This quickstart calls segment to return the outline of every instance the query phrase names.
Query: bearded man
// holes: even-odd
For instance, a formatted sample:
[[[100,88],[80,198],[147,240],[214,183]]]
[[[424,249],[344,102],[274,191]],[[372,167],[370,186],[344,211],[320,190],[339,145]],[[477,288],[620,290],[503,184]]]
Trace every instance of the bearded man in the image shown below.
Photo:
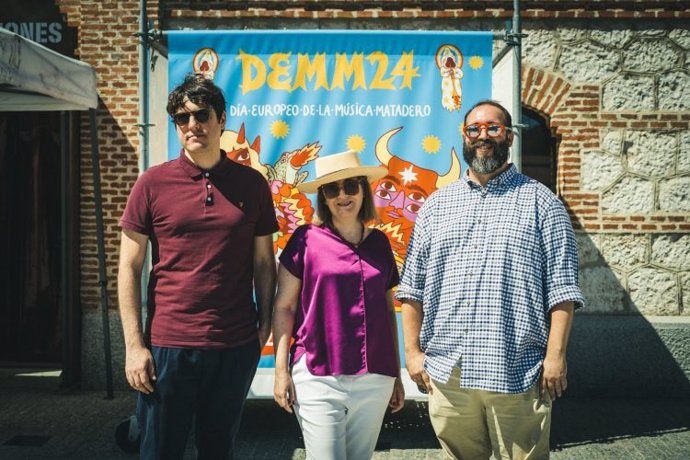
[[[396,297],[401,301],[406,362],[409,375],[429,396],[429,412],[433,427],[445,452],[453,458],[548,458],[552,401],[561,396],[567,385],[566,349],[574,310],[585,303],[578,285],[578,256],[572,225],[564,206],[548,188],[518,172],[508,159],[513,137],[511,116],[505,108],[492,100],[478,102],[466,113],[463,131],[464,156],[469,168],[461,179],[431,195],[417,217]]]

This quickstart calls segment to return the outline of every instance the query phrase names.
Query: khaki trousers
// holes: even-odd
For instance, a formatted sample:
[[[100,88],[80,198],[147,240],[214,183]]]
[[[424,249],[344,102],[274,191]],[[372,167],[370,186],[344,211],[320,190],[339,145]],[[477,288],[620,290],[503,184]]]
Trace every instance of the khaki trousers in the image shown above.
[[[460,370],[456,367],[448,382],[444,383],[431,380],[433,391],[429,396],[429,412],[432,425],[442,447],[449,458],[462,459],[487,459],[491,457],[503,459],[549,459],[549,441],[551,417],[551,401],[547,393],[546,400],[540,399],[538,382],[525,393],[509,394],[461,388],[459,384]]]

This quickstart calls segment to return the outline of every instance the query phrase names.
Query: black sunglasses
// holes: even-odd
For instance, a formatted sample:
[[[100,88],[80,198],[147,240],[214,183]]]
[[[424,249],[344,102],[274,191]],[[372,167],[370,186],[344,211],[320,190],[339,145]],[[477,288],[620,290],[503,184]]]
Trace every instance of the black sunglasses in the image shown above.
[[[341,188],[346,193],[344,194],[352,196],[358,194],[360,189],[359,188],[361,181],[357,178],[349,178],[342,181],[342,187],[338,182],[333,182],[325,184],[320,187],[323,193],[325,198],[331,199],[335,198],[339,195]]]
[[[176,113],[172,115],[172,119],[175,124],[179,126],[183,126],[189,123],[191,115],[196,121],[200,123],[204,123],[208,121],[210,117],[210,108],[205,108],[192,112],[184,112]]]

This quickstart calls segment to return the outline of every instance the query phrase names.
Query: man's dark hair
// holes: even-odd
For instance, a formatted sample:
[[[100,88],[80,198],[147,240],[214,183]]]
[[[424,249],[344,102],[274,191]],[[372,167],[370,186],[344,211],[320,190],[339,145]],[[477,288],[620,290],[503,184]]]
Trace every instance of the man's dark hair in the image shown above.
[[[205,78],[200,74],[188,74],[182,83],[173,90],[169,95],[166,109],[169,115],[173,116],[179,109],[184,107],[186,99],[195,104],[202,107],[211,107],[214,109],[218,122],[225,111],[226,103],[222,90],[210,80]]]
[[[493,100],[489,99],[485,99],[478,102],[471,107],[466,113],[464,119],[464,124],[467,124],[467,120],[470,113],[475,109],[480,106],[485,105],[489,105],[497,108],[503,113],[504,121],[503,119],[504,125],[508,128],[512,128],[512,118],[508,110],[499,103]]]

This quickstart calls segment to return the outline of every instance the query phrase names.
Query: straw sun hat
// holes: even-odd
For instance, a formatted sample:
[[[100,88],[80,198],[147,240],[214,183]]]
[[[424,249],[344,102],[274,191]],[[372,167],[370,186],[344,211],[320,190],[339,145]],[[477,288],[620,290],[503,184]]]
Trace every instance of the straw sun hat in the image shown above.
[[[308,193],[316,193],[319,187],[327,183],[333,182],[352,177],[362,176],[366,176],[370,182],[386,175],[388,171],[386,167],[382,166],[362,166],[356,151],[349,150],[344,152],[333,154],[327,156],[319,157],[315,160],[315,170],[316,176],[314,180],[298,184],[297,187],[301,192]]]

